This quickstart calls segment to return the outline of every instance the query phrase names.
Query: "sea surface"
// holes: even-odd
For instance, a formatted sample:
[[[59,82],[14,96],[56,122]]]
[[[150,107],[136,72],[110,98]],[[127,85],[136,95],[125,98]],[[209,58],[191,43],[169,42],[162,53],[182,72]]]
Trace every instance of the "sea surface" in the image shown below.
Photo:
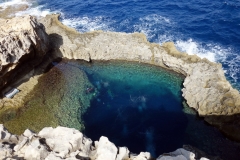
[[[44,16],[50,13],[61,13],[60,19],[64,24],[74,28],[81,32],[86,32],[96,30],[123,32],[131,33],[136,32],[144,33],[150,42],[162,44],[169,41],[173,41],[178,49],[189,54],[196,54],[201,57],[204,57],[214,62],[218,62],[222,64],[226,76],[233,86],[240,91],[240,0],[214,0],[210,1],[204,0],[184,0],[180,1],[174,0],[170,1],[164,0],[160,1],[154,0],[124,0],[120,1],[114,0],[101,0],[103,1],[92,0],[84,1],[74,0],[0,0],[0,12],[10,7],[15,7],[23,5],[28,6],[27,10],[11,13],[15,16],[20,16],[25,14],[29,14],[37,16]],[[226,159],[232,155],[232,159],[237,159],[239,148],[239,143],[235,146],[234,142],[230,142],[212,127],[208,126],[194,116],[188,114],[182,115],[181,113],[180,118],[185,128],[185,132],[181,129],[178,136],[183,136],[182,142],[175,146],[188,143],[206,152],[211,155],[220,155],[221,158]],[[138,132],[147,138],[145,142],[153,142],[153,137],[159,130],[151,127]],[[127,98],[133,101],[137,101],[137,104],[143,105],[145,94],[138,92],[133,95],[127,91],[128,93]],[[152,149],[159,148],[158,144],[153,144],[145,148],[155,154],[166,151],[166,147],[170,151],[172,146],[165,141],[165,148],[157,151]],[[128,126],[121,123],[118,119],[114,120],[117,125],[122,125],[122,135],[130,134]],[[105,98],[100,96],[92,102],[92,106],[95,106]],[[118,107],[116,114],[130,112],[124,108]],[[144,107],[135,107],[141,115]],[[97,81],[93,77],[89,76],[95,86]],[[107,92],[109,97],[112,94],[103,88],[102,92]],[[94,113],[96,109],[85,112],[88,114]],[[147,123],[155,124],[146,117]],[[86,126],[91,125],[91,121],[87,121]],[[104,109],[111,109],[111,105]],[[167,112],[163,108],[160,112]],[[127,109],[133,109],[135,105],[129,104],[134,106]],[[122,122],[127,120],[120,119]],[[132,149],[137,148],[129,146]],[[92,135],[97,137],[100,135]],[[90,131],[87,135],[91,134]]]

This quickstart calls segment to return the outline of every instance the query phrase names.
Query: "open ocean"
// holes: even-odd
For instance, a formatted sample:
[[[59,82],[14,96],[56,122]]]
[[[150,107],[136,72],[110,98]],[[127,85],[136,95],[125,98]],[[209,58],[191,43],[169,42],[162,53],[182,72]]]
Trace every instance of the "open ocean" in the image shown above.
[[[205,57],[212,61],[222,63],[227,78],[236,89],[240,90],[240,4],[240,0],[214,0],[210,1],[204,0],[171,0],[173,1],[163,0],[159,1],[155,0],[124,0],[120,1],[114,0],[89,0],[87,1],[73,0],[0,0],[0,7],[4,8],[10,5],[26,4],[30,7],[25,11],[16,13],[16,17],[25,14],[30,14],[38,16],[43,16],[49,13],[61,13],[61,20],[64,24],[74,28],[81,32],[86,32],[94,30],[98,30],[122,32],[132,33],[133,32],[140,32],[145,33],[149,41],[161,44],[168,41],[173,41],[179,50],[192,54],[196,54],[201,57]]]

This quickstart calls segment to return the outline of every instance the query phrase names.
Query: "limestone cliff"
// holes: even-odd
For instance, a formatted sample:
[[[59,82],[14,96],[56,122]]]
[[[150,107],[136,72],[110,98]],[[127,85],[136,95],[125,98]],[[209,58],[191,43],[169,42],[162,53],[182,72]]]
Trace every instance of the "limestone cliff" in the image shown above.
[[[31,16],[27,16],[23,17],[16,17],[10,20],[8,19],[0,19],[0,25],[1,23],[0,30],[0,73],[1,71],[0,80],[0,90],[8,84],[15,81],[17,77],[18,78],[25,73],[29,72],[32,68],[40,63],[42,58],[48,50],[48,37],[45,31],[43,26],[39,24],[35,18]]]
[[[217,126],[226,134],[235,139],[240,141],[240,131],[238,123],[231,124],[240,112],[240,95],[238,91],[232,87],[225,77],[221,64],[211,62],[206,59],[202,59],[195,55],[190,55],[177,51],[172,42],[165,43],[162,47],[158,44],[148,42],[144,34],[138,33],[134,33],[130,34],[124,33],[107,32],[97,31],[85,33],[80,33],[75,30],[64,25],[58,20],[58,15],[48,15],[47,17],[40,20],[45,26],[53,48],[53,52],[56,57],[64,57],[72,59],[83,59],[88,61],[95,60],[119,60],[136,61],[156,65],[181,73],[186,76],[183,85],[182,94],[188,105],[196,110],[200,116],[206,117],[208,122]],[[228,121],[223,120],[226,118],[219,118],[219,116],[228,116]]]

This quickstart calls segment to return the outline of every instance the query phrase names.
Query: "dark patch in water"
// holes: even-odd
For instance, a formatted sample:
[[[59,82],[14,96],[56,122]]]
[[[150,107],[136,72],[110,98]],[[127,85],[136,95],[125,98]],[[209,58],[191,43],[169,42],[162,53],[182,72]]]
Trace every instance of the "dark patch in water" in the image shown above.
[[[99,140],[100,136],[107,136],[110,141],[114,142],[116,146],[127,146],[131,152],[138,153],[142,151],[149,151],[155,157],[165,152],[170,152],[187,144],[197,148],[207,155],[215,156],[219,156],[224,159],[228,158],[233,159],[237,159],[240,148],[238,143],[231,142],[227,139],[215,128],[206,124],[203,119],[196,116],[196,114],[185,114],[190,112],[186,111],[186,106],[184,109],[182,103],[181,91],[183,79],[181,75],[172,72],[158,67],[143,64],[122,62],[96,62],[89,64],[85,64],[74,62],[69,62],[70,64],[78,67],[86,71],[88,77],[91,82],[99,92],[99,96],[92,100],[91,105],[82,117],[85,127],[84,133],[93,140]]]

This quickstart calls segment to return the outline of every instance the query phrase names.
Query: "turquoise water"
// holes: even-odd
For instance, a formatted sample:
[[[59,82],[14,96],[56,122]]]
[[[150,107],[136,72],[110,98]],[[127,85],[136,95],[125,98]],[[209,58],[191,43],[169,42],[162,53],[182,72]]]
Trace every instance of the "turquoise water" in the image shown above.
[[[185,145],[190,145],[197,148],[211,156],[218,156],[224,159],[237,159],[240,152],[240,148],[239,144],[228,140],[216,129],[204,123],[202,119],[197,117],[195,113],[185,106],[183,104],[182,94],[181,90],[184,77],[182,75],[155,66],[134,62],[125,62],[119,61],[86,63],[81,61],[68,61],[67,64],[71,66],[85,71],[89,80],[94,87],[86,88],[86,94],[92,94],[97,92],[99,95],[92,100],[90,106],[82,116],[83,123],[85,128],[84,133],[93,140],[99,140],[99,136],[106,136],[118,146],[127,146],[131,152],[136,153],[143,151],[147,151],[156,157],[165,152],[170,152]]]
[[[158,142],[166,142],[171,141],[171,145],[165,147],[166,150],[170,151],[175,149],[183,143],[181,139],[187,126],[187,118],[182,111],[181,87],[183,82],[183,76],[163,69],[158,67],[136,63],[116,62],[109,62],[105,63],[94,63],[88,68],[81,68],[86,71],[91,82],[99,92],[99,96],[92,101],[91,106],[84,115],[83,119],[85,127],[85,134],[95,140],[99,139],[101,135],[107,136],[111,141],[120,146],[126,146],[133,152],[137,152],[146,150],[151,152],[154,155],[159,152],[156,148]],[[174,134],[178,132],[177,136]]]

